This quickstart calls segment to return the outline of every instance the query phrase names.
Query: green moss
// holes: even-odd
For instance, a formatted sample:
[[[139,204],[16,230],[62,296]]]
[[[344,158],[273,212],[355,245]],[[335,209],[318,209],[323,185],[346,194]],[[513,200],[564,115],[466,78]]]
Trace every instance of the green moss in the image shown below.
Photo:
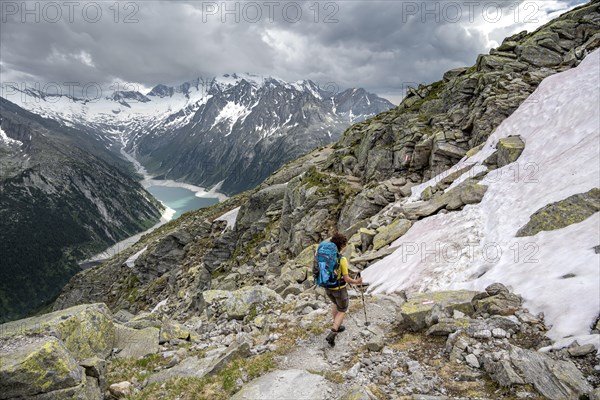
[[[244,359],[239,359],[235,360],[230,363],[216,375],[199,378],[175,378],[163,383],[155,383],[148,386],[138,394],[131,396],[130,399],[142,399],[189,400],[204,399],[225,400],[230,398],[235,392],[239,390],[238,381],[244,375],[250,380],[258,377],[275,368],[274,354],[270,353]]]

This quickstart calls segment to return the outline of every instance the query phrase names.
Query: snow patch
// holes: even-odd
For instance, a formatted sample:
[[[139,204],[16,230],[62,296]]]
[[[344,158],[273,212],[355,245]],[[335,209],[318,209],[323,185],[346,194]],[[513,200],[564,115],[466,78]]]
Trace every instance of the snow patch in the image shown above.
[[[21,141],[8,137],[8,136],[0,127],[0,142],[2,142],[8,145],[17,145],[21,146],[23,144]]]
[[[167,304],[168,300],[168,298],[161,301],[151,310],[151,314],[153,314],[158,311]]]
[[[535,312],[544,312],[548,324],[552,326],[548,334],[551,339],[568,344],[577,336],[581,342],[597,342],[597,336],[589,335],[591,325],[600,313],[600,285],[599,256],[593,249],[600,241],[600,217],[598,213],[584,221],[558,230],[537,233],[534,237],[515,238],[516,232],[529,221],[530,215],[546,205],[595,188],[600,180],[599,160],[600,128],[600,94],[597,89],[599,80],[600,52],[596,51],[588,56],[578,67],[545,79],[536,91],[508,118],[501,124],[479,153],[462,161],[475,164],[478,171],[486,158],[494,152],[499,139],[511,135],[520,135],[526,143],[525,150],[517,162],[491,172],[481,183],[489,187],[481,204],[464,207],[462,211],[436,215],[416,222],[406,234],[391,245],[399,247],[394,253],[366,269],[363,276],[373,292],[416,291],[430,291],[448,289],[467,289],[482,290],[491,283],[502,282],[524,297],[526,307]],[[423,189],[442,178],[438,177],[414,188],[410,201],[416,201]]]
[[[129,268],[133,268],[135,264],[135,261],[147,250],[148,246],[146,246],[141,250],[128,258],[125,262],[125,263]]]
[[[224,136],[229,136],[231,133],[233,125],[237,122],[238,119],[244,118],[249,114],[251,110],[244,105],[229,101],[223,108],[215,119],[211,129],[220,123],[225,121],[229,123],[230,128],[229,132]]]
[[[232,230],[235,228],[235,224],[241,207],[236,207],[238,208],[233,209],[226,213],[215,219],[217,221],[226,221],[227,223],[227,228]]]

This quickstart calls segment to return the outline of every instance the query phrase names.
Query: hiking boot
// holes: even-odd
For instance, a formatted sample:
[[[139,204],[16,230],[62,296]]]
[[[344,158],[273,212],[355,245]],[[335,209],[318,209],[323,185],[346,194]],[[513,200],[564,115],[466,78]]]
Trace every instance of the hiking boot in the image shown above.
[[[325,339],[331,347],[334,347],[335,345],[335,338],[337,333],[331,330]]]
[[[346,327],[342,325],[340,325],[337,330],[337,333],[340,333],[346,330]]]

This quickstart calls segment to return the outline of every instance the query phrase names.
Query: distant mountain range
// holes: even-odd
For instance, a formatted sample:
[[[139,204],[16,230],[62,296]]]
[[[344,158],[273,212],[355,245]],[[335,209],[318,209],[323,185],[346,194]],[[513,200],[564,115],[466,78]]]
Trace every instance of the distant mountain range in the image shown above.
[[[323,88],[309,80],[290,83],[274,78],[264,78],[249,74],[227,74],[220,77],[207,80],[198,78],[177,86],[158,85],[145,94],[135,91],[115,91],[111,95],[92,100],[65,95],[51,96],[33,89],[11,88],[2,92],[11,94],[7,99],[32,112],[55,120],[64,125],[84,131],[99,144],[117,152],[122,146],[140,161],[151,174],[159,177],[184,181],[208,188],[218,185],[222,193],[233,194],[254,187],[282,165],[317,147],[336,141],[348,126],[393,107],[392,103],[362,89],[349,89],[339,92],[333,84]]]

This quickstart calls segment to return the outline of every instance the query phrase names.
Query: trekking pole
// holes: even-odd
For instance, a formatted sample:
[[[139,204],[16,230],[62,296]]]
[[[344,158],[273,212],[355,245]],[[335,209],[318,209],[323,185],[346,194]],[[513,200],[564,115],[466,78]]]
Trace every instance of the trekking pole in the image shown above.
[[[362,289],[362,285],[361,283],[359,290],[360,291],[363,305],[363,309],[365,318],[365,326],[369,326],[369,323],[367,318],[366,307],[365,302],[364,293]],[[356,277],[361,277],[360,271]]]

